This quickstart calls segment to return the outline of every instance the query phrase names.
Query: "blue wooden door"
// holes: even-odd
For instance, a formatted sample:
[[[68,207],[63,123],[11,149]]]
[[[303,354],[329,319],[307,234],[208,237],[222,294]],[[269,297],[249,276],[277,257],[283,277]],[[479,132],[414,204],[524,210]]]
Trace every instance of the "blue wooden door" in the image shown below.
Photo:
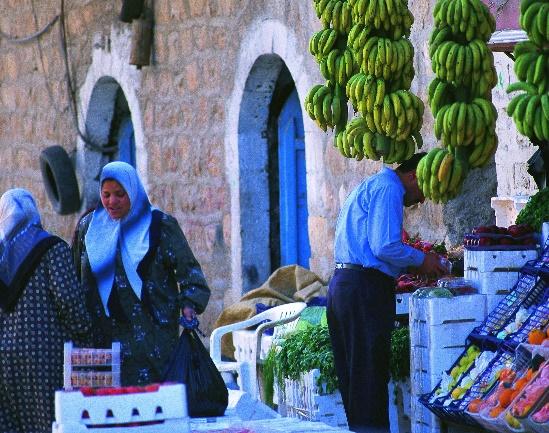
[[[118,139],[118,160],[129,163],[134,167],[136,166],[135,155],[135,142],[133,125],[131,119],[132,118],[127,117],[122,120],[119,130]]]
[[[309,268],[310,248],[308,230],[308,220],[306,174],[304,136],[304,132],[301,108],[296,90],[294,90],[282,108],[278,121],[278,138],[279,144],[278,155],[279,159],[280,233],[280,255],[281,265],[298,264],[304,267]]]

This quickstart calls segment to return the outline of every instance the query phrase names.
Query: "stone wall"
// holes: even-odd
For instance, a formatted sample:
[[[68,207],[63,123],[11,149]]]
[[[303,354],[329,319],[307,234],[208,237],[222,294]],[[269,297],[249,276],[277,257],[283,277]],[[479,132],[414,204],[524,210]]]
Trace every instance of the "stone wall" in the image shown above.
[[[131,25],[117,21],[121,1],[75,0],[67,3],[66,18],[70,69],[77,97],[79,127],[85,131],[93,91],[102,77],[111,77],[121,86],[130,107],[136,137],[137,165],[153,204],[177,217],[213,289],[212,300],[203,320],[207,331],[225,304],[240,298],[242,283],[242,234],[239,179],[239,113],[247,78],[257,59],[264,54],[277,56],[285,63],[294,80],[301,101],[312,84],[322,81],[316,64],[308,52],[308,37],[321,27],[309,1],[195,0],[156,0],[152,64],[139,70],[128,65]],[[69,240],[78,215],[60,216],[54,213],[42,186],[38,156],[42,149],[59,143],[74,157],[83,195],[93,195],[97,187],[93,174],[105,160],[89,152],[78,137],[67,92],[64,61],[59,42],[59,22],[37,41],[15,45],[0,37],[0,157],[3,166],[0,172],[0,192],[17,185],[30,189],[38,200],[46,227]],[[501,145],[494,164],[471,174],[465,185],[464,196],[444,207],[428,203],[407,211],[405,224],[410,233],[421,232],[425,238],[459,243],[464,230],[493,219],[489,198],[497,195],[533,191],[523,170],[529,147],[517,134],[503,111],[508,97],[500,86],[493,95],[500,114]],[[333,264],[332,245],[337,212],[346,195],[362,178],[378,171],[382,163],[345,160],[332,145],[332,135],[321,132],[305,115],[304,119],[312,270],[329,279]],[[59,2],[52,0],[33,1],[3,0],[0,5],[0,30],[18,38],[44,27],[59,11]],[[417,52],[414,60],[416,76],[412,89],[426,102],[426,86],[432,78],[426,41],[432,25],[432,2],[416,0],[410,4],[416,19],[411,38]],[[436,145],[432,131],[432,115],[426,109],[423,130],[426,150]],[[503,82],[512,76],[509,61],[496,55]]]

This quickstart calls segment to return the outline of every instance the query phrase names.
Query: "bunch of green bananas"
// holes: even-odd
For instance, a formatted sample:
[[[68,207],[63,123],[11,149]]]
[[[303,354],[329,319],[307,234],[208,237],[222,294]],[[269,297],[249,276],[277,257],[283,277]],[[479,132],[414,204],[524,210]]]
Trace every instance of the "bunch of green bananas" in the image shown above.
[[[514,70],[519,81],[508,85],[507,93],[520,91],[525,92],[513,97],[507,107],[507,114],[513,118],[519,132],[533,140],[549,142],[549,53],[547,49],[549,41],[549,1],[521,0],[521,6],[520,25],[527,33],[529,40],[516,44],[514,50]]]
[[[329,28],[331,24],[334,30],[342,34],[349,34],[352,24],[352,12],[351,7],[347,1],[343,0],[314,0],[314,8],[324,27],[325,28]]]
[[[521,0],[521,12],[519,22],[521,27],[528,35],[529,39],[538,45],[542,46],[549,41],[549,3],[544,0]]]
[[[477,0],[441,0],[436,3],[433,13],[435,23],[435,27],[441,28],[448,26],[454,36],[459,35],[463,36],[469,42],[476,38],[487,41],[495,30],[496,26],[495,20],[486,6],[481,2]]]
[[[308,114],[324,132],[329,128],[334,128],[337,126],[344,127],[347,121],[347,103],[344,90],[337,84],[333,85],[329,82],[325,85],[318,84],[312,87],[308,94],[306,95],[304,103],[305,109]]]
[[[318,62],[327,57],[330,52],[335,48],[336,41],[338,36],[338,32],[331,28],[327,28],[314,33],[309,41],[309,51],[315,58]]]
[[[429,197],[433,201],[437,203],[445,203],[450,199],[454,198],[458,195],[467,171],[466,165],[452,153],[445,149],[441,148],[434,148],[420,160],[416,171],[419,186],[425,197]]]
[[[415,153],[417,142],[415,141],[422,138],[418,135],[410,136],[405,140],[401,141],[393,140],[381,134],[373,133],[367,125],[365,119],[359,116],[352,119],[347,125],[346,129],[336,133],[334,145],[337,147],[343,156],[360,160],[365,157],[371,160],[379,160],[382,156],[385,163],[390,164],[407,160]]]
[[[516,45],[513,52],[515,60],[514,65],[514,70],[518,80],[537,86],[538,93],[542,94],[549,91],[549,52],[541,48],[535,43],[531,41],[524,41]]]
[[[372,27],[377,30],[382,30],[388,33],[395,40],[399,39],[403,36],[409,37],[414,18],[407,6],[407,0],[349,0],[352,7],[353,17],[354,24],[361,24],[368,27]]]
[[[413,46],[408,39],[403,38],[396,40],[384,37],[373,36],[366,39],[366,42],[362,49],[353,49],[355,62],[360,66],[362,71],[367,74],[371,74],[387,80],[400,78],[413,62],[414,52]]]
[[[441,107],[436,116],[434,128],[435,136],[442,140],[442,144],[450,150],[460,146],[482,146],[488,134],[495,130],[495,124],[497,117],[497,113],[494,106],[488,101],[482,98],[475,98],[470,103],[464,102],[454,102]]]
[[[497,76],[494,64],[493,54],[484,41],[480,39],[474,39],[468,43],[462,44],[449,39],[445,40],[435,37],[430,44],[430,48],[432,61],[432,68],[438,78],[457,85],[461,85],[469,87],[471,92],[476,96],[485,96],[497,83]],[[445,33],[438,30],[437,36]],[[433,34],[437,33],[436,29]]]
[[[331,80],[342,86],[345,86],[350,77],[356,73],[358,69],[354,62],[352,52],[349,48],[345,48],[344,50],[334,49],[324,58],[319,62],[321,74],[328,80]]]
[[[512,99],[507,107],[507,114],[513,118],[519,132],[528,137],[543,141],[549,141],[549,94],[547,92],[540,94],[537,87],[527,82],[514,82],[508,86],[507,91],[509,93],[517,91],[525,91]]]

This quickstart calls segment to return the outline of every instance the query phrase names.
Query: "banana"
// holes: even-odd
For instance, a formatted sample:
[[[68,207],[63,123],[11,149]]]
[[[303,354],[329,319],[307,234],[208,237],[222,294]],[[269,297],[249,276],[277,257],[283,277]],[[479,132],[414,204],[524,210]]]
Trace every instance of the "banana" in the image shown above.
[[[482,111],[484,115],[486,126],[492,127],[495,122],[497,118],[497,112],[493,104],[485,99],[481,98],[474,98],[473,103],[477,105]]]
[[[511,83],[507,88],[506,92],[511,93],[517,91],[524,91],[532,95],[538,94],[537,89],[534,85],[527,82],[522,81],[518,81],[518,82]]]
[[[451,171],[453,166],[454,156],[448,152],[444,156],[437,173],[437,178],[440,184],[439,188],[442,195],[447,191],[449,184],[451,175]]]
[[[546,122],[549,122],[549,94],[545,93],[547,94],[542,95],[540,99],[541,104],[543,111],[543,113],[546,119]]]
[[[465,145],[464,141],[465,129],[465,123],[467,108],[467,104],[462,102],[459,105],[457,119],[456,132],[455,130],[456,136],[456,141],[455,146],[461,146]]]
[[[449,182],[447,190],[456,193],[461,183],[464,172],[464,168],[462,164],[458,158],[454,158],[451,176]]]
[[[332,98],[331,110],[330,110],[332,114],[332,123],[334,126],[340,123],[342,114],[342,102],[340,98],[341,97],[336,96]]]
[[[383,79],[379,78],[376,81],[376,89],[375,102],[374,100],[375,105],[382,105],[385,95],[385,82]]]
[[[380,157],[373,146],[374,134],[369,132],[365,132],[362,137],[363,141],[363,152],[367,158],[372,160],[377,161],[381,158]]]

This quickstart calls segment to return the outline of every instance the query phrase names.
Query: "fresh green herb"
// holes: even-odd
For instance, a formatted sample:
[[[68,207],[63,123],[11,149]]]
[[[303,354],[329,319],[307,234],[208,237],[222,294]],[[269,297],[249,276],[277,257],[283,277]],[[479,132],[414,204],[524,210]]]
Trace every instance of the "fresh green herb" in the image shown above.
[[[516,224],[528,224],[537,231],[541,231],[542,222],[549,221],[549,188],[546,188],[539,191],[530,198],[524,208],[519,213],[516,219]]]
[[[272,394],[269,389],[272,384],[275,377],[279,388],[284,393],[284,379],[299,380],[300,375],[314,369],[319,369],[320,373],[317,385],[322,388],[323,393],[332,394],[338,387],[333,354],[327,326],[311,326],[305,329],[294,332],[287,336],[278,347],[272,346],[265,360],[263,368],[263,378],[265,382],[267,402]]]
[[[391,377],[395,382],[400,381],[404,381],[408,379],[410,375],[410,346],[409,327],[400,327],[393,329],[391,337],[391,352],[390,365],[389,363]]]

